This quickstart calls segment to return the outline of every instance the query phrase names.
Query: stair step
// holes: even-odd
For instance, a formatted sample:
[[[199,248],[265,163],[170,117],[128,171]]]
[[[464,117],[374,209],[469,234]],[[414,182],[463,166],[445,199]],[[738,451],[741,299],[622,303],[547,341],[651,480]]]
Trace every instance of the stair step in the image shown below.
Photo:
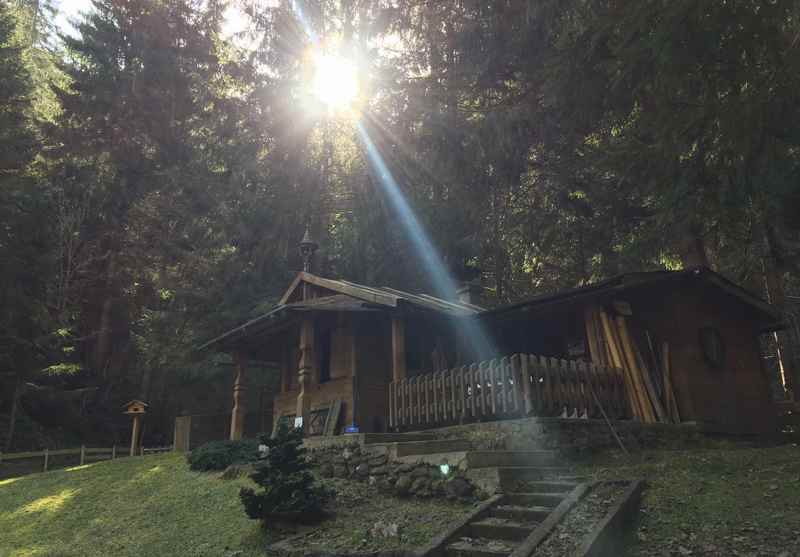
[[[443,440],[428,440],[397,443],[394,448],[394,453],[397,458],[408,456],[468,451],[471,447],[471,443],[467,440],[461,439],[447,439]]]
[[[532,481],[528,482],[525,482],[525,492],[533,492],[537,493],[541,492],[550,493],[564,493],[572,491],[576,486],[578,482],[556,481]]]
[[[432,434],[418,433],[365,433],[363,436],[363,443],[366,444],[392,443],[413,442],[435,440],[436,436]]]
[[[512,493],[506,495],[504,502],[511,504],[525,506],[538,506],[555,507],[567,496],[568,492],[543,492],[539,493]]]
[[[539,451],[470,451],[467,455],[467,464],[469,468],[504,467],[515,467],[548,466],[557,464],[558,460],[558,454],[554,451],[547,451],[541,450]]]
[[[505,518],[528,522],[532,521],[541,522],[552,512],[553,508],[546,506],[530,506],[506,504],[493,507],[489,510],[489,515],[498,518]]]
[[[504,518],[494,517],[488,517],[468,525],[470,537],[512,541],[522,541],[527,537],[536,525],[536,523],[526,522],[521,522]]]
[[[447,557],[506,557],[516,549],[518,543],[502,540],[498,540],[482,538],[464,538],[450,544],[446,548],[445,553]]]
[[[538,481],[559,480],[563,477],[574,473],[567,468],[554,466],[513,466],[511,467],[497,467],[499,480],[504,489],[508,491],[507,486],[514,485],[510,482],[521,481]]]

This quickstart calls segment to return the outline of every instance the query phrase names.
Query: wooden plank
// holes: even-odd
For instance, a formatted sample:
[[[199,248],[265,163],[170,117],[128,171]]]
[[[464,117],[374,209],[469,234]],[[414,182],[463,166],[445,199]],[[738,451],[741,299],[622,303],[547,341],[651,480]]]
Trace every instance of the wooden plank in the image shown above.
[[[662,347],[662,363],[664,367],[665,386],[669,393],[670,404],[669,407],[670,412],[675,423],[680,423],[681,419],[679,409],[673,387],[671,377],[671,366],[669,344],[665,341]]]
[[[531,385],[534,395],[534,410],[537,416],[543,416],[544,408],[544,384],[542,380],[544,376],[544,369],[542,363],[543,360],[536,356],[530,355],[529,358],[530,369],[529,373],[531,374]]]
[[[521,414],[523,410],[523,390],[521,363],[522,358],[520,354],[513,354],[510,360],[511,370],[511,375],[513,382],[513,390],[512,394],[513,398],[513,410],[515,414]]]
[[[439,395],[438,390],[439,377],[442,372],[435,372],[431,378],[433,382],[433,419],[434,423],[439,423]]]
[[[450,410],[451,408],[450,416],[451,420],[455,422],[457,418],[457,411],[458,411],[456,402],[457,398],[456,386],[457,376],[463,368],[452,368],[449,375],[450,381],[450,389],[451,401]]]
[[[395,422],[394,399],[394,394],[395,382],[391,381],[388,386],[389,404],[389,426],[390,430],[394,430],[396,426]]]
[[[622,376],[624,381],[626,393],[632,417],[643,420],[643,413],[640,407],[638,397],[634,389],[631,377],[627,369],[615,340],[615,335],[608,316],[603,310],[599,314],[608,348],[611,355],[613,365],[622,371]]]
[[[529,367],[529,356],[523,353],[520,357],[520,375],[523,400],[523,406],[525,415],[530,415],[533,409],[533,404],[531,386],[532,388]]]
[[[490,385],[489,394],[491,397],[491,412],[493,416],[497,416],[497,405],[498,393],[498,363],[496,359],[494,359],[489,361],[487,369],[488,377],[488,384]]]
[[[647,391],[643,374],[637,363],[635,353],[631,344],[625,320],[623,316],[617,316],[616,320],[618,333],[623,353],[633,377],[635,387],[640,398],[642,408],[644,412],[645,421],[649,423],[653,423],[657,420],[655,412],[653,408],[653,402],[650,398]]]
[[[662,405],[647,365],[636,343],[630,335],[630,332],[626,324],[625,329],[625,333],[632,348],[637,365],[642,375],[644,381],[644,385],[649,397],[658,420],[665,423],[669,422],[668,414]]]
[[[340,416],[342,408],[342,399],[335,399],[329,408],[324,427],[324,436],[334,436],[336,433],[336,429]]]

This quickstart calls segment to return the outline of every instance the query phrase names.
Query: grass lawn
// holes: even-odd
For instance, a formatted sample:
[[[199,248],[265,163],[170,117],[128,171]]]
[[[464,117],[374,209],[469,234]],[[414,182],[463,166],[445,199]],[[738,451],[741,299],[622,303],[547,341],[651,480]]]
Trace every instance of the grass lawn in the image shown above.
[[[606,453],[586,467],[583,471],[599,479],[643,477],[649,481],[644,494],[640,524],[629,553],[638,556],[747,556],[794,557],[800,555],[800,449],[796,445],[762,449],[730,449],[679,451],[645,451],[626,461],[614,453]]]
[[[264,556],[266,544],[280,538],[275,532],[265,532],[258,523],[247,518],[238,498],[239,487],[252,483],[248,479],[220,480],[217,475],[191,472],[181,454],[153,456],[127,458],[0,481],[0,557],[44,556],[49,557],[106,557],[227,556],[245,557]],[[354,482],[328,480],[327,484],[337,490],[337,499],[333,504],[334,517],[297,540],[297,546],[351,549],[406,547],[425,544],[451,521],[467,512],[471,506],[437,501],[403,500],[380,495],[374,487]],[[391,541],[370,538],[369,531],[380,520],[400,525],[400,536]]]

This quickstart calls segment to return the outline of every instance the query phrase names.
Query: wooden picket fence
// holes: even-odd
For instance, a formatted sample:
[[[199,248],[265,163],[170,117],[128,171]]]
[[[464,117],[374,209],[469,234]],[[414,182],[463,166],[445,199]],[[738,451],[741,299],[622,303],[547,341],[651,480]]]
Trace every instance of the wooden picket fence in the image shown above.
[[[474,421],[531,416],[551,416],[600,417],[599,402],[610,419],[621,419],[630,416],[621,370],[586,363],[519,354],[508,357],[503,357],[439,372],[419,375],[390,383],[389,392],[390,427],[397,430],[448,425]]]
[[[129,447],[115,445],[111,447],[95,448],[83,446],[73,449],[62,449],[12,453],[0,453],[0,474],[4,463],[35,460],[40,460],[41,464],[36,467],[30,466],[26,473],[32,473],[38,471],[47,472],[52,466],[51,459],[57,457],[78,457],[78,465],[82,465],[103,460],[113,460],[117,458],[129,456]],[[139,447],[138,452],[139,456],[157,454],[172,451],[173,447],[153,447],[149,448]]]

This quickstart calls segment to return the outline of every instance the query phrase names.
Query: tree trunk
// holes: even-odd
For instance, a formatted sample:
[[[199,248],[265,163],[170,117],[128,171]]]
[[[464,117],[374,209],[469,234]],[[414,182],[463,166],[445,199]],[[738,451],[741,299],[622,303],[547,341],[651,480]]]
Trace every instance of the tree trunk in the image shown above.
[[[696,267],[701,266],[706,267],[710,267],[704,239],[701,233],[696,227],[688,226],[681,236],[680,255],[684,268]]]
[[[12,445],[15,432],[16,418],[17,418],[19,402],[23,389],[23,381],[18,377],[16,381],[12,398],[12,402],[5,442],[3,449],[4,452],[8,452]]]
[[[784,312],[786,299],[783,278],[786,270],[783,264],[775,241],[774,234],[769,225],[766,224],[764,238],[764,251],[763,264],[764,280],[768,302],[779,310]],[[793,362],[793,347],[786,333],[773,332],[776,349],[776,356],[779,370],[784,389],[790,397],[796,398],[795,386],[799,379],[794,375]]]

